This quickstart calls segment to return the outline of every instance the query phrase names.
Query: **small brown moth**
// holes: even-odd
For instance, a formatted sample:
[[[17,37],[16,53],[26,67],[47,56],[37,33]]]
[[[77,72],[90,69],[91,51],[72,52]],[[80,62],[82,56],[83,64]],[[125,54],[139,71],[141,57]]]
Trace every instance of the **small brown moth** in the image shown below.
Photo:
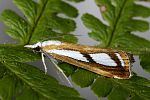
[[[92,46],[88,46],[76,44],[68,43],[58,41],[48,40],[50,41],[39,42],[33,45],[26,45],[25,47],[29,48],[33,48],[35,50],[42,51],[40,52],[46,53],[54,58],[82,68],[98,74],[108,77],[122,79],[129,79],[131,76],[131,68],[132,64],[134,61],[133,56],[130,54],[120,50],[107,49],[97,48]]]

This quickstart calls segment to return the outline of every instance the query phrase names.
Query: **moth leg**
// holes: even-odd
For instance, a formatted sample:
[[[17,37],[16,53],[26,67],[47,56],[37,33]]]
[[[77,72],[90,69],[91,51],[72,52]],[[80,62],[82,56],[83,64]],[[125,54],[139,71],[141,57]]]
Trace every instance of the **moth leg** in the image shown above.
[[[45,71],[45,75],[47,72],[47,67],[45,62],[44,53],[41,53],[42,60],[44,67]]]
[[[71,83],[68,78],[63,71],[56,63],[55,59],[52,58],[50,59],[53,64],[54,64],[57,69],[64,77],[67,81],[70,86],[73,87]],[[61,78],[59,74],[60,80]]]
[[[54,65],[57,70],[61,73],[71,88],[72,86],[73,88],[73,86],[70,81],[61,68],[57,65],[57,61],[52,57],[46,53],[44,51],[44,53],[50,60]],[[61,80],[62,80],[60,73],[59,75],[58,75]],[[63,80],[63,82],[64,82],[64,81]]]

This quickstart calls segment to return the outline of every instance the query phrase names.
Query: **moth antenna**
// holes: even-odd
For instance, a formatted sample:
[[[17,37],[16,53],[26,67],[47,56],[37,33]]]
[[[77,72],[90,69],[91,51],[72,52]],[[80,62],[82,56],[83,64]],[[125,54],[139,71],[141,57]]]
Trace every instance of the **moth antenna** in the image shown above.
[[[44,66],[45,71],[45,75],[47,72],[47,67],[45,62],[44,53],[41,52],[42,61]]]
[[[47,38],[43,39],[46,40],[52,39],[53,40],[54,39],[59,40],[59,38],[61,38],[65,36],[66,34],[58,36],[55,37]],[[85,35],[73,34],[74,36],[83,37],[87,37]]]
[[[85,37],[85,35],[75,34],[72,35],[76,36]]]
[[[46,53],[44,53],[50,60],[54,65],[57,70],[63,75],[65,79],[68,83],[70,87],[73,87],[72,83],[70,81],[63,71],[56,63],[55,59],[54,59]],[[61,79],[60,75],[58,75],[60,79]],[[64,82],[64,81],[63,80],[63,82]]]

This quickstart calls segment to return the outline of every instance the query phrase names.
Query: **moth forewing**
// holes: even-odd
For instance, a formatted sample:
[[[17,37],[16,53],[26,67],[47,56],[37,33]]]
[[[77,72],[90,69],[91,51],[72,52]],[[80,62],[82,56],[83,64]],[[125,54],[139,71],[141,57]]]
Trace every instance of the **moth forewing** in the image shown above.
[[[36,43],[38,44],[30,45],[29,45],[25,47],[35,48],[39,46],[42,50],[40,51],[43,51],[47,53],[53,57],[54,58],[68,63],[76,66],[90,71],[104,76],[109,77],[121,79],[129,79],[131,76],[131,69],[132,63],[133,63],[131,59],[132,57],[127,53],[123,51],[119,50],[108,49],[98,48],[91,46],[80,45],[78,44],[65,43],[58,41],[53,41],[49,40],[51,41],[47,41],[40,43],[42,44]]]
[[[110,49],[103,49],[90,46],[86,46],[82,45],[67,43],[62,43],[59,45],[47,45],[42,47],[43,50],[48,53],[52,56],[57,59],[68,63],[82,68],[90,71],[104,76],[116,78],[121,79],[129,79],[131,76],[131,71],[130,69],[132,65],[132,63],[127,53],[123,51]]]

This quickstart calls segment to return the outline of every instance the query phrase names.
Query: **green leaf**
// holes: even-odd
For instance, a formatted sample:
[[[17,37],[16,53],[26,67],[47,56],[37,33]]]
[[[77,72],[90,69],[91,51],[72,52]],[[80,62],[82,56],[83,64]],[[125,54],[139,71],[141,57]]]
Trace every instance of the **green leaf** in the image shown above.
[[[37,3],[32,1],[33,0],[25,0],[22,2],[19,0],[13,0],[14,4],[17,5],[17,6],[22,12],[27,19],[30,25],[34,25],[36,23],[37,15],[37,9],[35,9],[39,6],[38,5]]]
[[[107,36],[108,38],[107,34],[106,30],[107,32],[106,28],[108,27],[101,22],[99,21],[101,20],[99,20],[93,16],[89,14],[84,14],[82,18],[83,22],[84,20],[84,25],[93,31],[89,33],[89,36],[94,39],[98,41],[99,41],[103,40],[102,44],[103,42],[103,46],[106,42],[107,44]]]
[[[93,32],[100,32],[100,33],[105,35],[107,26],[105,25],[99,20],[95,17],[89,14],[84,14],[84,17],[82,17],[82,20],[86,22],[84,23],[87,28],[88,26],[88,28],[93,30]],[[92,21],[91,22],[91,20],[92,20]]]
[[[137,52],[139,54],[144,54],[149,52],[145,52],[147,48],[147,51],[150,47],[149,43],[150,43],[149,41],[145,39],[140,37],[133,34],[125,34],[124,37],[120,36],[121,37],[117,39],[116,42],[118,42],[118,47],[116,48],[120,49],[118,48],[123,49],[127,49],[125,48],[133,50],[132,51],[131,52],[133,51],[133,54],[137,55],[136,54],[136,53],[134,53],[133,49],[134,50],[136,51],[134,52]],[[127,43],[128,40],[128,45]]]
[[[3,77],[6,73],[5,65],[4,67],[1,63],[0,66],[0,79],[3,78]]]
[[[102,77],[98,77],[100,78],[96,79],[96,81],[92,84],[91,89],[95,92],[93,93],[97,94],[98,97],[105,97],[111,92],[112,88],[113,88],[112,83],[109,79]]]
[[[127,27],[128,30],[133,31],[138,31],[142,32],[148,30],[149,28],[149,23],[141,20],[133,20],[129,23],[131,24]],[[127,25],[128,25],[128,24],[127,23]]]
[[[74,82],[81,87],[87,87],[93,83],[95,78],[98,76],[94,73],[87,71],[83,69],[78,69],[74,74],[73,73],[71,77],[73,82]]]
[[[135,95],[133,96],[132,96],[130,100],[142,100],[144,99],[136,95]]]
[[[31,88],[33,91],[34,92],[40,96],[41,96],[48,99],[55,100],[59,100],[61,98],[70,98],[72,97],[77,99],[78,100],[84,100],[76,96],[80,95],[73,89],[59,84],[55,79],[47,75],[46,75],[36,68],[30,65],[21,63],[20,62],[10,61],[4,61],[3,64],[13,75],[17,77],[18,78],[16,79],[21,81]],[[9,93],[13,93],[16,89],[10,89]],[[3,96],[4,100],[6,100],[5,97],[6,96]],[[10,83],[12,85],[15,83]],[[12,98],[13,96],[14,95],[10,96]],[[12,80],[8,80],[8,81],[12,81]],[[13,82],[17,82],[19,81],[15,81]],[[7,88],[2,87],[5,89]],[[3,81],[6,82],[7,82],[7,81]],[[14,87],[9,87],[12,88]],[[16,88],[15,86],[14,88]],[[6,93],[8,93],[7,91]]]
[[[141,5],[136,5],[135,3],[134,8],[134,16],[148,17],[150,16],[150,12],[149,8],[147,8]],[[138,10],[137,11],[137,9],[138,9]]]
[[[63,1],[59,0],[40,0],[37,2],[36,2],[33,0],[13,0],[14,4],[19,8],[24,15],[25,16],[24,18],[19,16],[19,15],[14,12],[10,10],[5,10],[2,14],[2,20],[8,28],[7,33],[7,34],[13,38],[20,41],[21,44],[29,44],[34,43],[38,41],[40,41],[52,39],[55,35],[53,34],[63,35],[62,38],[63,41],[76,42],[76,37],[72,35],[68,35],[70,32],[75,30],[76,26],[76,25],[72,18],[73,18],[77,17],[78,13],[78,11],[73,7],[67,3]],[[55,37],[57,39],[61,37]],[[64,15],[66,16],[68,17],[64,17]],[[63,38],[66,37],[67,35],[67,38]]]
[[[12,99],[21,100],[27,100],[25,99],[32,100],[39,100],[39,99],[43,97],[41,95],[41,97],[36,95],[38,94],[36,93],[30,88],[24,84],[23,85],[21,81],[16,82],[16,79],[10,76],[7,75],[3,77],[4,78],[0,80],[0,92],[1,100],[8,100]]]
[[[147,8],[143,6],[135,4],[134,1],[135,0],[125,0],[121,1],[115,0],[116,1],[112,0],[107,1],[103,0],[96,0],[96,2],[101,11],[103,17],[109,24],[108,26],[104,25],[101,21],[89,14],[84,14],[82,17],[83,22],[87,28],[91,29],[92,32],[89,33],[89,36],[94,39],[98,41],[104,47],[110,47],[115,48],[113,47],[118,47],[118,48],[123,46],[123,48],[125,44],[128,45],[128,44],[127,40],[133,44],[134,44],[135,41],[131,39],[133,38],[131,37],[127,37],[133,34],[130,33],[134,31],[138,31],[142,32],[145,31],[149,29],[149,25],[148,22],[145,21],[140,19],[133,19],[133,17],[149,17],[150,15],[150,8]],[[135,12],[140,10],[144,10],[143,11],[142,13]],[[141,39],[136,38],[136,41],[139,41]],[[139,45],[138,48],[141,48],[141,45]],[[148,45],[149,41],[146,41]],[[135,48],[133,45],[132,48]],[[143,45],[142,46],[143,48]]]
[[[6,30],[6,33],[11,37],[18,40],[22,43],[26,42],[28,39],[28,34],[27,36],[28,29],[28,25],[26,21],[17,14],[14,12],[10,10],[5,10],[2,14],[2,20],[6,26],[10,27],[8,28],[10,29]]]
[[[150,74],[150,60],[149,62],[150,55],[142,55],[140,56],[141,62],[140,63],[145,71],[149,72]]]
[[[127,99],[129,95],[130,94],[126,91],[124,91],[126,90],[121,87],[117,86],[113,88],[111,93],[109,94],[108,99],[111,100],[127,100]]]
[[[136,76],[133,76],[131,79],[127,80],[121,80],[106,78],[101,77],[98,79],[96,81],[92,86],[92,90],[100,97],[104,97],[108,96],[108,99],[111,100],[127,100],[128,97],[129,99],[129,96],[134,97],[136,95],[138,97],[142,98],[142,100],[148,100],[150,98],[149,95],[149,89],[150,81],[144,78]]]
[[[2,62],[6,60],[11,61],[27,62],[35,61],[39,59],[41,59],[40,55],[38,55],[38,54],[33,52],[30,50],[20,46],[16,46],[4,45],[0,45],[0,61]]]

